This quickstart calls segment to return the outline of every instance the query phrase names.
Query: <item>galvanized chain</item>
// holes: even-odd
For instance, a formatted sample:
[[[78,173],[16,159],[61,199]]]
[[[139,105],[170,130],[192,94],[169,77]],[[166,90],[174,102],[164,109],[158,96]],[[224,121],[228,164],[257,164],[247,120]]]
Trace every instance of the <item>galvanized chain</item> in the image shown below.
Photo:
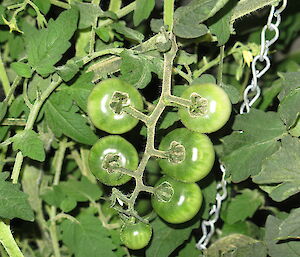
[[[244,101],[240,108],[240,114],[249,113],[251,107],[259,97],[261,93],[261,89],[258,85],[258,79],[262,77],[269,69],[271,65],[270,59],[268,56],[269,48],[278,40],[279,36],[279,30],[278,28],[281,22],[281,14],[287,6],[287,0],[283,0],[282,6],[277,9],[273,5],[271,8],[267,24],[263,28],[261,34],[261,45],[260,54],[255,57],[254,58],[251,64],[252,74],[252,79],[250,84],[246,88],[243,95]],[[195,246],[200,250],[206,249],[209,242],[215,231],[215,224],[219,218],[222,202],[227,196],[227,192],[226,185],[227,183],[225,179],[226,173],[225,167],[221,163],[220,168],[222,175],[222,179],[217,185],[216,203],[212,207],[209,214],[209,219],[202,221],[201,226],[203,235]],[[266,38],[266,31],[268,30],[276,32],[272,39],[268,40]],[[260,69],[255,68],[258,61],[265,64],[264,68]],[[275,19],[275,23],[271,22]]]

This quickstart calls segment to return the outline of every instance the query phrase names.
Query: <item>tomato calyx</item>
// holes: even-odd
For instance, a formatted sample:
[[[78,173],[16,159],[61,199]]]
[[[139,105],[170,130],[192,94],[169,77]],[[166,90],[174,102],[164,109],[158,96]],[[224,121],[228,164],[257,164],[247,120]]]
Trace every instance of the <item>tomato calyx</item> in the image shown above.
[[[114,113],[118,114],[122,114],[123,112],[123,108],[127,106],[129,106],[130,102],[129,99],[129,95],[126,93],[118,91],[116,91],[114,92],[109,105],[111,109],[112,109]]]
[[[170,145],[170,147],[169,151],[166,152],[167,159],[171,162],[174,163],[181,163],[185,158],[185,149],[183,145],[175,141],[172,141]]]
[[[160,184],[156,187],[155,188],[155,192],[154,194],[158,201],[163,202],[167,202],[171,201],[171,199],[174,193],[174,190],[169,182],[166,181]]]
[[[120,168],[121,166],[121,160],[119,154],[109,153],[105,155],[102,165],[102,168],[106,170],[109,173],[113,173],[116,168]]]
[[[196,93],[192,93],[190,97],[191,102],[191,106],[189,108],[189,113],[191,117],[196,117],[205,115],[208,111],[208,100],[205,98]]]

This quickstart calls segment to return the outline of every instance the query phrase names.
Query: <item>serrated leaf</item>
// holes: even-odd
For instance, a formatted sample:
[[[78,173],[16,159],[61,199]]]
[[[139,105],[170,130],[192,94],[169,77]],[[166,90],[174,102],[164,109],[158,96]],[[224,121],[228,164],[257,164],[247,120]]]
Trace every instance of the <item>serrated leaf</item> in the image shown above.
[[[199,221],[190,226],[169,226],[159,218],[157,218],[151,223],[153,230],[153,237],[150,246],[146,250],[146,256],[157,257],[165,256],[169,256],[174,250],[186,240],[188,239],[191,232],[194,228],[199,226]]]
[[[263,184],[268,185],[267,191],[271,198],[276,201],[282,201],[295,194],[300,192],[300,172],[299,168],[300,164],[300,143],[298,138],[294,138],[290,136],[285,136],[281,141],[281,145],[280,149],[263,162],[262,170],[257,176],[253,177],[253,181],[258,184]]]
[[[159,129],[165,129],[171,126],[177,121],[179,120],[179,117],[177,112],[168,112],[163,116],[162,121],[159,126]]]
[[[207,33],[208,31],[207,27],[201,23],[211,17],[226,4],[229,0],[192,0],[188,5],[181,7],[177,8],[174,14],[174,32],[177,36],[185,38],[195,38],[203,35]]]
[[[232,11],[235,4],[235,1],[230,1],[214,16],[209,20],[208,25],[209,29],[212,34],[216,35],[218,42],[218,46],[224,45],[228,40],[230,36],[232,28],[230,27],[232,26],[230,20],[231,22]]]
[[[284,122],[288,128],[292,127],[295,123],[299,115],[300,111],[300,88],[299,88],[292,91],[287,95],[285,97],[280,103],[278,110],[279,113],[281,118]]]
[[[155,0],[136,0],[136,4],[133,17],[134,26],[138,26],[141,22],[149,17],[151,13],[155,6]]]
[[[46,119],[49,127],[58,138],[63,134],[67,136],[80,143],[91,145],[95,143],[98,138],[87,124],[87,120],[83,117],[80,114],[76,113],[77,109],[72,103],[70,98],[63,92],[53,94],[46,103],[45,110]]]
[[[279,235],[278,235],[281,240],[284,239],[300,239],[300,208],[292,210],[288,217],[283,221],[279,227]]]
[[[128,27],[122,22],[116,22],[118,23],[113,23],[110,27],[118,33],[124,35],[125,38],[131,39],[140,43],[144,40],[144,35],[141,33]]]
[[[268,250],[268,254],[272,257],[281,257],[285,256],[292,257],[299,257],[300,255],[300,242],[298,241],[286,241],[278,242],[279,228],[283,221],[273,216],[269,215],[267,219],[265,227],[266,229],[264,241],[267,246]]]
[[[222,87],[227,94],[232,104],[237,104],[239,101],[240,97],[240,93],[237,88],[231,85],[227,84],[222,84]]]
[[[9,173],[5,172],[0,174],[0,217],[9,219],[18,218],[25,220],[32,221],[34,220],[34,215],[28,201],[28,196],[20,190],[20,186],[16,184],[12,184],[11,182],[5,181],[8,177]]]
[[[223,151],[222,162],[224,163],[227,170],[231,175],[233,182],[239,182],[244,180],[251,176],[257,175],[261,170],[262,161],[278,150],[279,146],[278,140],[286,133],[285,127],[277,113],[271,112],[265,112],[253,109],[252,109],[250,113],[237,116],[233,126],[234,131],[232,134],[221,139],[223,146]]]
[[[69,59],[65,65],[57,67],[56,69],[58,74],[60,75],[63,80],[67,82],[68,81],[72,79],[79,71],[79,70],[84,64],[81,58],[75,57],[76,58]]]
[[[126,50],[121,53],[122,63],[120,68],[122,76],[121,77],[122,79],[140,89],[145,88],[150,82],[152,77],[151,72],[155,72],[161,78],[163,64],[162,60],[157,57],[139,54],[138,56],[134,54],[128,50]]]
[[[48,24],[48,28],[40,30],[36,30],[32,32],[27,34],[25,32],[25,40],[27,53],[28,57],[28,61],[29,65],[41,75],[45,76],[55,71],[54,65],[61,59],[62,55],[71,45],[69,41],[77,28],[78,13],[77,9],[73,8],[68,10],[61,13],[58,18],[54,21],[50,20]]]
[[[190,65],[194,63],[197,63],[197,54],[192,54],[185,52],[187,51],[179,50],[177,54],[176,61],[177,64],[184,65]]]
[[[264,242],[259,241],[247,236],[239,234],[233,234],[222,238],[218,240],[209,247],[205,252],[205,257],[220,257],[218,256],[227,257],[267,257],[267,250]]]
[[[94,76],[93,72],[87,72],[83,74],[69,87],[62,90],[66,91],[68,94],[72,95],[71,96],[82,110],[86,112],[87,112],[87,100],[90,93],[94,85],[92,82]]]
[[[264,198],[257,190],[243,189],[240,194],[235,197],[231,199],[227,206],[227,208],[223,216],[223,218],[226,223],[233,224],[239,221],[243,221],[247,219],[248,217],[252,217],[253,215],[260,206],[264,204]]]
[[[99,200],[103,193],[102,189],[96,184],[91,183],[86,177],[82,177],[81,182],[73,179],[67,181],[61,182],[57,185],[50,188],[45,189],[41,196],[44,201],[51,205],[61,208],[63,211],[68,212],[75,208],[78,202],[93,201]]]
[[[104,14],[104,13],[98,5],[91,3],[85,3],[75,2],[75,5],[79,10],[80,15],[79,20],[78,28],[81,29],[85,29],[91,27],[94,23],[96,19],[97,18]]]
[[[15,151],[19,150],[22,152],[23,156],[27,156],[32,159],[35,160],[40,161],[44,161],[45,159],[45,153],[43,143],[38,134],[32,130],[23,130],[17,134],[12,138],[13,146],[13,150]]]
[[[300,72],[288,72],[286,73],[279,73],[280,77],[281,77],[282,89],[278,97],[280,101],[292,91],[295,89],[300,87]]]
[[[97,218],[93,216],[89,215],[83,215],[78,218],[79,224],[68,220],[63,221],[60,227],[62,231],[62,239],[65,245],[74,253],[75,257],[97,257],[101,256],[110,257],[116,257],[113,251],[115,248],[111,238],[110,239],[108,233],[103,227],[101,221]]]
[[[20,77],[31,78],[32,74],[32,72],[31,68],[28,64],[20,62],[15,62],[11,64],[11,67]]]

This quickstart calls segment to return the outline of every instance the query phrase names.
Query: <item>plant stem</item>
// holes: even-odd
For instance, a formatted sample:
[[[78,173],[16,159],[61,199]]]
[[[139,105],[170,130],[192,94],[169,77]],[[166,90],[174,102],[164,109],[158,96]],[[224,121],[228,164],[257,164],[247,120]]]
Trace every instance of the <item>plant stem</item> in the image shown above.
[[[4,62],[3,64],[1,53],[0,54],[0,79],[2,83],[5,95],[8,96],[8,95],[10,91],[10,83],[4,66]]]
[[[131,12],[134,11],[136,5],[135,1],[126,6],[116,12],[117,17],[120,18],[124,17],[125,16]],[[110,19],[106,19],[106,20],[100,22],[99,27],[102,27],[112,24],[114,21]]]
[[[46,100],[55,89],[59,86],[62,81],[61,77],[57,81],[53,81],[42,94],[40,98],[36,100],[31,110],[30,111],[27,122],[25,128],[25,130],[30,130],[32,129],[39,112],[42,106]],[[16,159],[11,177],[13,181],[13,183],[17,183],[19,175],[23,161],[24,156],[23,158],[22,152],[19,151],[17,154]]]
[[[223,69],[223,65],[224,53],[225,46],[224,45],[220,47],[220,60],[218,69],[217,82],[218,85],[221,86],[222,82]]]
[[[164,25],[167,26],[167,30],[170,31],[174,30],[173,29],[173,25],[174,7],[174,1],[176,0],[164,0]]]
[[[55,173],[53,181],[53,186],[57,185],[59,184],[62,167],[63,162],[65,154],[67,147],[67,141],[65,137],[61,142],[60,140],[59,148],[56,152],[53,160],[53,164],[55,171]],[[55,206],[51,206],[50,214],[49,212],[51,222],[49,230],[53,248],[55,257],[61,257],[60,253],[59,244],[57,236],[56,221],[55,222],[56,212],[56,208]]]
[[[15,241],[10,229],[9,221],[0,220],[0,241],[3,246],[10,257],[24,257],[18,246]]]
[[[71,7],[70,5],[64,2],[57,0],[50,0],[51,4],[52,4],[65,9],[70,9]]]
[[[122,4],[122,0],[110,0],[109,9],[109,11],[116,12],[120,9]]]

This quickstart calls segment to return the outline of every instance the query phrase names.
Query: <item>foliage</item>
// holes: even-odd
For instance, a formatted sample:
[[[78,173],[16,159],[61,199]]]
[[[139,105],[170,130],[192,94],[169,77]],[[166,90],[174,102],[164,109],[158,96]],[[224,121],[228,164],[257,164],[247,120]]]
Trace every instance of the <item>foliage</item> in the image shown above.
[[[296,0],[290,0],[282,15],[279,39],[270,49],[271,69],[259,79],[261,94],[248,114],[239,114],[239,109],[244,100],[244,91],[252,77],[251,60],[260,53],[260,32],[267,22],[270,5],[282,5],[279,0],[194,0],[187,1],[123,0],[0,0],[0,116],[0,256],[19,257],[109,256],[183,257],[188,256],[223,257],[300,257],[299,193],[300,189],[300,133],[299,108],[300,98],[299,5]],[[201,188],[203,201],[200,211],[190,220],[181,224],[168,224],[152,210],[150,198],[167,201],[176,193],[170,183],[157,183],[165,172],[161,170],[159,158],[180,161],[186,152],[192,156],[192,151],[186,151],[183,145],[192,148],[193,142],[186,144],[172,141],[169,149],[160,149],[159,145],[169,133],[184,126],[177,111],[196,106],[201,111],[206,102],[201,98],[182,98],[187,89],[199,84],[216,84],[226,92],[232,104],[231,118],[221,129],[208,135],[214,146],[216,160],[211,172],[192,187]],[[99,138],[104,138],[109,134],[97,128],[91,120],[87,103],[91,92],[100,81],[125,81],[142,95],[143,108],[133,109],[126,95],[116,99],[114,107],[136,119],[138,125],[121,136],[139,153],[139,164],[135,172],[121,167],[119,159],[101,159],[101,169],[115,172],[116,177],[124,174],[133,180],[117,187],[107,187],[91,169],[89,151]],[[207,249],[200,251],[195,246],[202,235],[201,221],[209,218],[209,213],[216,200],[217,184],[220,179],[219,161],[225,166],[228,195],[223,203],[217,229]],[[119,239],[123,223],[148,222],[153,230],[150,242],[144,249],[131,250]],[[139,202],[147,203],[144,211],[139,209]],[[194,205],[180,211],[192,213]],[[111,92],[116,93],[113,85],[108,82]],[[272,38],[272,32],[267,31],[266,38]],[[190,109],[185,109],[189,120]],[[265,64],[258,62],[258,69]]]

